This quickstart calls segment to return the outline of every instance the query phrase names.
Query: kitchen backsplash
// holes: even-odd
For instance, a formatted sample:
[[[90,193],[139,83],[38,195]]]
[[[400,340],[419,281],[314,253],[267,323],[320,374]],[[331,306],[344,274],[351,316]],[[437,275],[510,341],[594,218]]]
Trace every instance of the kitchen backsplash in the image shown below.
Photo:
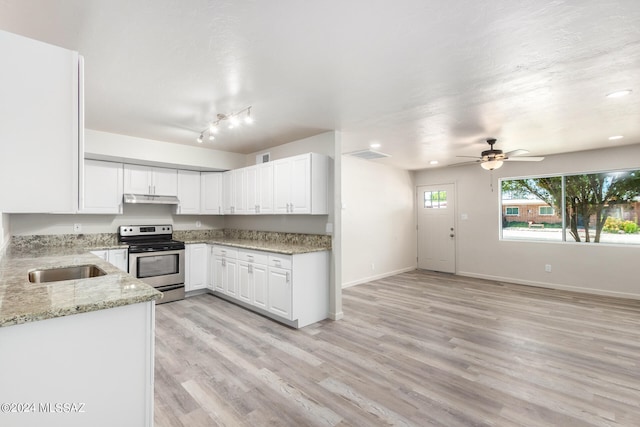
[[[306,234],[296,233],[273,232],[250,230],[226,229],[224,231],[224,237],[228,239],[253,240],[268,241],[291,244],[298,244],[310,246],[316,246],[331,247],[331,236],[327,235]]]
[[[14,248],[22,250],[31,248],[35,249],[47,246],[66,247],[109,247],[118,245],[116,233],[96,233],[92,234],[69,234],[47,235],[37,235],[11,236],[11,244]]]
[[[175,230],[172,237],[176,240],[187,241],[199,240],[203,241],[223,238],[230,239],[267,241],[281,243],[328,247],[331,247],[331,236],[310,234],[273,232],[250,230],[226,229],[218,229],[214,230]],[[11,245],[18,250],[29,249],[35,249],[47,246],[68,247],[86,247],[93,248],[118,246],[117,233],[95,233],[93,234],[68,234],[11,236]]]

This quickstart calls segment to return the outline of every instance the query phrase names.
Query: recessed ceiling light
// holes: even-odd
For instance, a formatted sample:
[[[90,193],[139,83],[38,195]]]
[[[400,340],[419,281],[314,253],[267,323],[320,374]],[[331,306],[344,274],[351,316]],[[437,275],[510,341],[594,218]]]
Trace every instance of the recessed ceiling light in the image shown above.
[[[621,90],[610,93],[606,95],[606,97],[611,98],[617,98],[622,97],[628,95],[633,91],[628,89],[626,90]]]
[[[370,148],[380,148],[381,146],[381,144],[379,143],[371,143],[370,146]]]
[[[608,140],[618,140],[623,138],[623,136],[621,135],[614,135],[616,136],[612,136],[608,137]]]
[[[436,160],[432,160],[428,163],[431,165],[437,165],[439,162]]]

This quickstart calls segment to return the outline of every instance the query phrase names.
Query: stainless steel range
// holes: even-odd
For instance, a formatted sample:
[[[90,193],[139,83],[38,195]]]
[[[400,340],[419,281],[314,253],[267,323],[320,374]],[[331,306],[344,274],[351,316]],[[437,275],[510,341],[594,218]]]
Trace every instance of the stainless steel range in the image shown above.
[[[164,303],[184,299],[185,291],[184,285],[185,277],[185,247],[184,242],[177,241],[172,239],[173,230],[172,225],[153,225],[137,226],[132,225],[128,226],[120,226],[118,230],[118,238],[120,242],[129,245],[128,257],[129,273],[163,293],[163,298],[156,303]]]

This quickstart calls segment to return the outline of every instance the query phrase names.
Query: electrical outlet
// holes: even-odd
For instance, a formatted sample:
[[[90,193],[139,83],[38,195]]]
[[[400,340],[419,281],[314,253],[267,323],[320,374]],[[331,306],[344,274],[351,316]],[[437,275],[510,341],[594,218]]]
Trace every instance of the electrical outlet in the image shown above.
[[[371,265],[371,269],[374,270],[375,270],[375,265],[372,261]]]
[[[202,224],[201,225],[201,221],[196,221],[196,222],[195,224],[196,228],[200,228]]]
[[[546,264],[545,267],[545,272],[551,273],[550,272],[552,271],[552,267],[551,264]]]
[[[73,229],[75,233],[80,233],[82,230],[82,225],[80,223],[76,223],[73,225]]]

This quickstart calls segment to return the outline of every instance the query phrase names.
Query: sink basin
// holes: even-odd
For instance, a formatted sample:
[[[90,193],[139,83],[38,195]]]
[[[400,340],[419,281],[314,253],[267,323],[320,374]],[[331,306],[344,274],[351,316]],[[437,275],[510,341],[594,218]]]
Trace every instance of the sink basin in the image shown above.
[[[65,267],[39,270],[29,272],[28,276],[30,283],[44,283],[96,277],[106,275],[105,271],[104,271],[95,265],[91,264],[90,265],[86,265]]]

